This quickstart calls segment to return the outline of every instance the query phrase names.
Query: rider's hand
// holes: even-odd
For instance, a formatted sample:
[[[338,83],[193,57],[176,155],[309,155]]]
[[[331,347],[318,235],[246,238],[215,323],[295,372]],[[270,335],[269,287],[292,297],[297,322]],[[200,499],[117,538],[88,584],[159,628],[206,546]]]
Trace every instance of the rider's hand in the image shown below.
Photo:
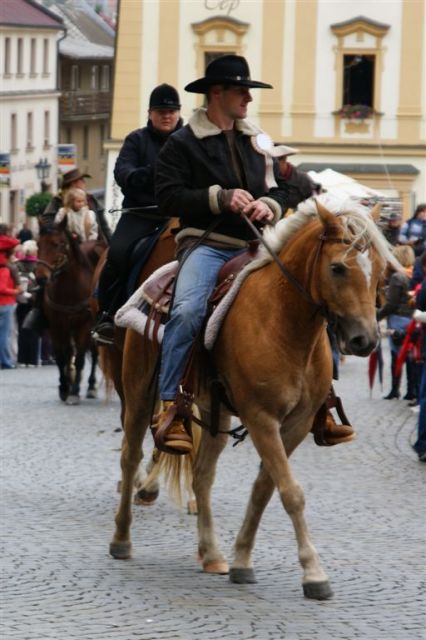
[[[234,213],[240,213],[245,206],[254,200],[253,196],[246,190],[237,188],[228,190],[224,189],[221,192],[220,197],[221,203],[223,208],[230,210]]]
[[[254,200],[246,205],[240,212],[248,216],[251,221],[260,221],[265,223],[273,221],[274,215],[272,211],[264,201],[258,200]]]

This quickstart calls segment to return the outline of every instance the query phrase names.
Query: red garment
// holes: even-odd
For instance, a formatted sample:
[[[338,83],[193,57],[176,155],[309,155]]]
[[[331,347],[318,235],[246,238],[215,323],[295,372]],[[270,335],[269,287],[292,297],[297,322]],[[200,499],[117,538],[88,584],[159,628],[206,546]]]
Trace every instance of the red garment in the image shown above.
[[[17,291],[15,283],[10,271],[8,267],[4,265],[0,265],[0,305],[5,305],[16,304],[16,299]]]

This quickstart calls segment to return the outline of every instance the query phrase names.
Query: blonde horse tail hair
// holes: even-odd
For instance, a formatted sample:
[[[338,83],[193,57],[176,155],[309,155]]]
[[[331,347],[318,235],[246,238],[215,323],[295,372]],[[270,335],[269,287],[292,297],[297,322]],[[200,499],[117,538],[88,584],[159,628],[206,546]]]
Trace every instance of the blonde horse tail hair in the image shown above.
[[[149,466],[149,472],[142,485],[141,489],[147,488],[153,483],[159,480],[160,475],[164,477],[168,493],[172,500],[182,508],[185,492],[192,499],[193,495],[192,488],[193,473],[192,472],[201,440],[202,429],[196,423],[192,422],[192,427],[193,447],[191,451],[188,455],[171,455],[154,449],[153,456],[153,464]],[[199,412],[197,407],[193,404],[193,414],[199,418]]]

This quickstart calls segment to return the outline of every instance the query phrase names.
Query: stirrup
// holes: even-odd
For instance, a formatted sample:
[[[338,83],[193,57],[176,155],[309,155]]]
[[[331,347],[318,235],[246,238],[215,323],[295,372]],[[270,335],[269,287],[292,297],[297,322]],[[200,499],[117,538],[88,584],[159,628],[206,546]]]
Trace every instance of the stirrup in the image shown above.
[[[168,405],[164,406],[163,410],[159,415],[154,417],[155,422],[151,427],[155,445],[157,449],[166,453],[177,455],[184,455],[188,453],[192,450],[192,438],[190,422],[178,414],[178,406],[172,401],[165,401]]]
[[[97,343],[107,345],[114,345],[114,319],[105,312],[103,312],[91,331],[91,336]]]

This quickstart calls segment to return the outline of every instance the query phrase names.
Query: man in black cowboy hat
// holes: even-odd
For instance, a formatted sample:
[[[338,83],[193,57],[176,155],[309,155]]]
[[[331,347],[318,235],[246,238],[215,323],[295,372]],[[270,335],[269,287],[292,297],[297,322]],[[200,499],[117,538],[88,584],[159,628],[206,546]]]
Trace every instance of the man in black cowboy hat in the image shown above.
[[[152,246],[165,224],[145,218],[141,208],[155,205],[154,182],[154,169],[157,156],[170,135],[182,126],[180,115],[180,100],[177,90],[169,84],[164,83],[154,88],[150,95],[147,125],[130,133],[126,138],[118,156],[114,171],[114,176],[124,195],[123,204],[124,209],[110,242],[108,257],[100,278],[98,293],[100,316],[93,330],[93,337],[101,344],[113,344],[114,332],[113,316],[116,310],[126,301],[129,264],[129,258],[135,246],[144,238],[143,248],[138,246],[137,251],[147,258]]]
[[[185,127],[169,138],[158,157],[156,179],[156,192],[161,214],[180,217],[181,228],[176,237],[178,257],[185,255],[178,277],[172,311],[165,328],[159,386],[162,405],[157,425],[162,427],[173,411],[178,388],[192,343],[201,326],[206,310],[207,300],[215,285],[218,272],[226,261],[245,249],[254,235],[240,214],[245,214],[258,225],[277,222],[287,205],[287,190],[284,182],[280,182],[277,160],[270,159],[270,171],[267,177],[265,157],[257,142],[258,135],[266,137],[260,129],[246,120],[248,103],[252,101],[251,88],[273,89],[270,84],[252,80],[247,62],[242,56],[226,55],[216,59],[209,64],[204,77],[188,84],[184,90],[207,95],[207,108],[197,109]],[[188,453],[192,447],[191,438],[178,414],[166,429],[165,444],[178,453]]]

